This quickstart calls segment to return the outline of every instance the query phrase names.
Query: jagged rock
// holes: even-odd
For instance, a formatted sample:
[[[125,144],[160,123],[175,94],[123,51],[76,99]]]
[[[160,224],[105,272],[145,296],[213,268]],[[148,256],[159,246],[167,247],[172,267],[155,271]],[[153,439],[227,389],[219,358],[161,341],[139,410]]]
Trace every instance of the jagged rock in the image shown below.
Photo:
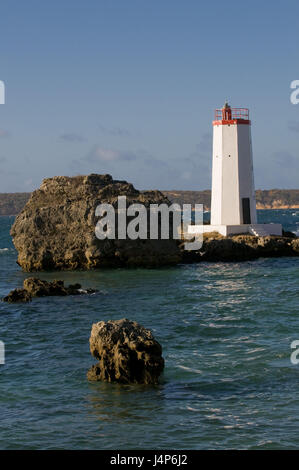
[[[224,237],[217,233],[208,233],[204,235],[202,249],[195,251],[187,251],[183,252],[183,262],[190,263],[204,261],[244,261],[256,259],[260,257],[299,256],[299,246],[298,239],[293,239],[289,237],[277,236],[258,237],[246,234]]]
[[[67,290],[64,286],[64,282],[62,281],[56,280],[49,282],[35,278],[31,277],[24,280],[23,287],[29,292],[32,297],[55,296],[67,296]]]
[[[153,267],[179,263],[181,255],[175,240],[143,240],[139,239],[99,240],[95,235],[95,228],[99,218],[95,216],[96,207],[101,203],[109,203],[116,207],[118,200],[118,196],[126,196],[128,205],[134,203],[142,203],[148,208],[151,203],[163,203],[170,204],[167,198],[159,191],[151,191],[141,192],[125,181],[114,181],[110,175],[100,175],[92,174],[87,176],[67,177],[55,177],[44,180],[40,188],[32,193],[31,198],[16,219],[11,231],[14,244],[18,252],[18,263],[25,271],[89,269],[107,267],[136,266]]]
[[[18,288],[13,290],[10,293],[2,299],[5,302],[12,303],[25,302],[29,302],[32,300],[32,296],[30,294],[26,289]]]
[[[78,295],[94,293],[98,291],[91,289],[82,289],[80,284],[71,285],[67,287],[64,285],[64,281],[60,280],[48,281],[41,280],[37,278],[32,277],[24,280],[23,285],[23,289],[16,289],[10,292],[7,296],[3,298],[3,301],[8,302],[26,302],[31,301],[33,297],[56,296]]]
[[[282,233],[283,237],[287,237],[290,238],[295,239],[297,238],[295,233],[291,231],[288,231],[282,230]]]
[[[299,256],[299,238],[295,238],[297,239],[293,239],[291,245],[292,245],[292,249],[297,256]]]
[[[90,339],[90,349],[91,353],[99,362],[89,370],[87,376],[89,380],[93,381],[102,380],[110,382],[129,383],[154,384],[158,383],[158,379],[164,368],[164,360],[162,357],[162,347],[154,338],[151,332],[136,322],[124,319],[114,321],[100,322],[93,324]]]

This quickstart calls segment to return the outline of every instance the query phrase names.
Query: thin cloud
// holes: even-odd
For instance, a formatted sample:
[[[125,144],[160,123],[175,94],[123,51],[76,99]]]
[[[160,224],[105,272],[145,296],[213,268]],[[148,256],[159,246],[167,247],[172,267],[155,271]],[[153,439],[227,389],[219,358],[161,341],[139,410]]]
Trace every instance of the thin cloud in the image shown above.
[[[298,165],[299,161],[299,159],[297,158],[293,155],[286,151],[281,151],[277,152],[272,153],[272,159],[270,159],[280,166],[290,168],[292,168]]]
[[[198,145],[197,143],[196,149],[198,153],[205,153],[210,152],[211,156],[212,154],[212,134],[210,133],[204,133],[199,143]]]
[[[103,126],[102,127],[100,124],[99,129],[102,134],[114,136],[123,137],[129,137],[131,134],[127,129],[119,127],[107,128]]]
[[[102,147],[98,145],[94,146],[87,156],[86,155],[85,160],[92,162],[104,162],[129,161],[136,160],[137,156],[134,152],[128,151],[122,151],[109,148]]]
[[[296,187],[298,182],[299,162],[299,158],[285,150],[275,152],[256,160],[255,171],[255,177],[256,187],[266,188],[289,188]],[[265,183],[265,173],[267,175],[266,186]]]
[[[79,134],[73,133],[66,133],[59,136],[59,140],[61,141],[74,143],[79,142],[85,142],[86,140],[84,137]]]
[[[10,136],[10,132],[6,130],[2,129],[0,129],[0,138],[6,138]]]
[[[210,178],[212,155],[212,135],[209,133],[205,133],[199,142],[196,146],[195,150],[182,160],[184,167],[184,172],[182,173],[182,177],[187,180],[192,180],[196,174],[196,177],[201,179],[202,182],[206,181],[209,182]]]
[[[288,129],[293,132],[299,133],[299,122],[294,121],[290,121],[288,124]]]
[[[110,173],[115,178],[121,178],[133,182],[138,182],[136,187],[145,188],[156,187],[162,189],[185,189],[186,187],[207,188],[210,186],[211,167],[211,134],[204,133],[192,152],[180,158],[165,159],[157,157],[153,155],[145,149],[123,150],[112,147],[106,147],[99,144],[93,146],[87,155],[71,162],[71,168],[76,174],[84,172],[91,172]]]
[[[33,179],[31,178],[24,181],[24,186],[27,187],[32,187],[33,183]]]

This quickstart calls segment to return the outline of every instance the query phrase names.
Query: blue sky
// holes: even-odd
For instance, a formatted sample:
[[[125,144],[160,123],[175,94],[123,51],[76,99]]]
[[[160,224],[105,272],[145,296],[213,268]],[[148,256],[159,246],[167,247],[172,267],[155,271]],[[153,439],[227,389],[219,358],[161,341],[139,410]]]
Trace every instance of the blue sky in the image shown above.
[[[226,98],[235,106],[249,107],[251,114],[256,188],[297,188],[299,171],[299,106],[290,103],[290,83],[299,78],[299,1],[260,2],[179,0],[71,0],[34,1],[10,0],[1,2],[0,29],[0,79],[6,84],[6,105],[0,105],[0,192],[29,191],[39,186],[43,177],[108,172],[115,178],[129,180],[139,189],[208,189],[211,183],[212,122],[214,108],[221,106]]]

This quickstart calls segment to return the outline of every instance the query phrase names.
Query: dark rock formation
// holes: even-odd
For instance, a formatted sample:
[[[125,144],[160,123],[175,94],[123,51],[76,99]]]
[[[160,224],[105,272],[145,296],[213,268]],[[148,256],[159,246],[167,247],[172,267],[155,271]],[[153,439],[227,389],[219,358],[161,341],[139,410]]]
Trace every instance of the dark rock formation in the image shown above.
[[[285,231],[284,228],[282,231],[282,235],[283,237],[292,238],[294,239],[297,238],[297,237],[295,233],[290,231]]]
[[[95,293],[96,291],[92,289],[82,289],[80,284],[71,285],[67,287],[64,285],[64,281],[59,280],[55,280],[51,282],[46,281],[31,277],[24,280],[23,285],[23,289],[16,289],[10,292],[7,296],[2,299],[3,301],[12,303],[15,302],[27,302],[32,300],[32,297],[57,296],[78,295]]]
[[[4,302],[13,303],[25,302],[29,302],[32,300],[32,296],[30,294],[26,289],[18,288],[13,290],[10,293],[2,299]]]
[[[299,256],[299,238],[295,238],[297,239],[292,240],[292,249],[294,253],[298,256]]]
[[[110,382],[129,383],[154,384],[158,383],[158,378],[163,370],[164,366],[164,361],[162,357],[162,347],[154,338],[150,330],[146,329],[137,323],[126,319],[105,322],[103,321],[93,324],[90,339],[90,349],[91,353],[99,362],[89,370],[87,376],[89,380],[94,381],[102,380]]]
[[[95,228],[99,218],[95,216],[96,207],[101,203],[110,203],[116,208],[119,196],[127,196],[127,204],[142,203],[148,208],[151,203],[163,203],[170,204],[167,198],[159,191],[152,191],[140,192],[130,184],[124,181],[114,181],[110,175],[98,175],[92,174],[88,176],[66,177],[57,177],[45,179],[39,189],[33,192],[29,201],[16,219],[11,231],[14,244],[18,252],[18,262],[24,271],[89,269],[107,267],[135,266],[154,267],[164,265],[175,264],[180,261],[181,255],[175,240],[116,240],[98,240],[95,235]]]
[[[183,251],[183,262],[188,263],[203,261],[243,261],[256,259],[261,257],[299,256],[299,238],[294,239],[289,237],[277,236],[257,237],[248,234],[231,236],[232,237],[224,237],[214,232],[205,234],[202,248],[197,251]]]

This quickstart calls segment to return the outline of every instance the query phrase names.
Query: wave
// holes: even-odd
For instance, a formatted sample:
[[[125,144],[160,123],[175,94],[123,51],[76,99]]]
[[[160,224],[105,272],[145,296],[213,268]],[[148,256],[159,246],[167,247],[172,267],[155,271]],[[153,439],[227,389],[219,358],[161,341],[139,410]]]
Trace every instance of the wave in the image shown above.
[[[185,370],[189,372],[193,372],[197,374],[201,374],[202,372],[201,370],[197,369],[193,369],[193,368],[181,365],[178,365],[178,368]]]

